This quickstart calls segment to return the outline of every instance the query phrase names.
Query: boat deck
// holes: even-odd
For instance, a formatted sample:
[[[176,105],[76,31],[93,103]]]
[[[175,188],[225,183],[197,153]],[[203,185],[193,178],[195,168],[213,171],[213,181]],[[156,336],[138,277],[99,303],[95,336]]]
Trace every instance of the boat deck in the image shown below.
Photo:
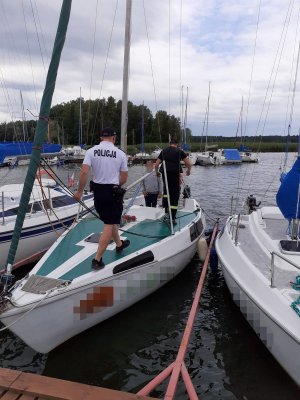
[[[79,257],[80,252],[85,252],[83,259],[76,266],[58,278],[65,280],[72,280],[89,272],[91,263],[97,249],[99,234],[103,228],[103,224],[98,218],[85,218],[73,230],[73,235],[66,235],[63,239],[59,247],[56,248],[48,259],[44,261],[40,268],[35,272],[40,276],[44,276],[48,275],[58,267],[58,264],[62,265],[73,257]],[[131,242],[129,247],[125,249],[120,253],[116,253],[114,243],[109,245],[102,259],[106,265],[116,261],[120,260],[128,255],[141,250],[158,241],[166,238],[171,235],[170,226],[167,222],[157,219],[146,219],[136,223],[130,223],[122,228],[120,228],[121,238],[124,239],[128,238]],[[182,228],[190,223],[195,217],[195,213],[192,212],[178,211],[177,216],[177,223],[174,227],[174,233],[178,232]]]
[[[271,279],[271,252],[282,253],[280,246],[280,241],[288,238],[288,222],[284,220],[284,218],[277,213],[267,212],[263,210],[258,210],[258,218],[250,221],[251,215],[243,215],[240,221],[240,227],[238,233],[238,240],[240,248],[253,265],[269,280]],[[277,286],[279,288],[290,287],[288,277],[290,277],[292,281],[294,276],[300,273],[290,264],[283,265],[279,258],[275,256],[275,264],[282,266],[275,269]],[[292,254],[282,254],[282,256],[289,259],[293,262],[298,263],[299,257]],[[258,235],[260,230],[265,236]]]
[[[19,371],[0,368],[0,400],[34,400],[53,399],[66,400],[64,399],[81,400],[83,399],[88,400],[100,399],[111,400],[148,400],[153,399],[152,397],[144,396],[93,386],[38,375]]]

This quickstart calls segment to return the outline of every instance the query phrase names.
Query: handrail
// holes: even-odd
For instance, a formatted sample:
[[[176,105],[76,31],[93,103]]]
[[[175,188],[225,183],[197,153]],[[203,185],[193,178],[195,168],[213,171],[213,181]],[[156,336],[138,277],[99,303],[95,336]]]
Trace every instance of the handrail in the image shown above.
[[[282,259],[296,268],[300,270],[300,267],[294,263],[290,260],[278,253],[274,251],[272,252],[271,253],[271,288],[275,288],[276,287],[274,283],[274,279],[275,261],[275,256],[277,256]]]
[[[239,225],[240,221],[240,212],[238,215],[236,226],[235,241],[235,246],[237,246],[238,242]]]
[[[171,375],[166,393],[164,399],[167,400],[172,400],[174,397],[178,381],[181,373],[188,395],[191,400],[198,400],[199,398],[196,392],[184,362],[185,353],[186,353],[193,326],[199,304],[202,290],[206,276],[211,249],[217,232],[218,222],[216,222],[213,231],[207,253],[203,266],[193,302],[179,349],[176,360],[172,363],[136,394],[146,396],[149,394],[160,384]]]
[[[141,177],[139,178],[128,186],[124,188],[127,190],[129,190],[130,189],[143,180],[148,176],[155,172],[155,170],[154,170],[150,172],[145,174]]]
[[[5,221],[4,210],[4,193],[2,190],[2,224],[5,225]]]

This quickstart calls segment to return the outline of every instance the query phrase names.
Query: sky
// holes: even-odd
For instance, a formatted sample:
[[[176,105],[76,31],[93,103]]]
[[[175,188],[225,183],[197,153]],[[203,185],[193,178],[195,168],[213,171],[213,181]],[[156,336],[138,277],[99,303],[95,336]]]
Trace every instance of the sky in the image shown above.
[[[290,134],[298,134],[300,126],[300,103],[297,64],[300,30],[298,26],[300,1],[290,0],[132,0],[129,100],[138,105],[143,103],[151,109],[154,114],[161,109],[181,119],[194,135],[222,136],[249,135],[286,135],[290,124]],[[126,0],[73,0],[69,26],[60,64],[52,105],[76,99],[81,95],[85,100],[112,96],[117,100],[122,98],[125,16]],[[62,2],[58,0],[0,0],[0,80],[1,84],[0,107],[0,122],[22,119],[23,108],[27,120],[38,112],[57,27]]]

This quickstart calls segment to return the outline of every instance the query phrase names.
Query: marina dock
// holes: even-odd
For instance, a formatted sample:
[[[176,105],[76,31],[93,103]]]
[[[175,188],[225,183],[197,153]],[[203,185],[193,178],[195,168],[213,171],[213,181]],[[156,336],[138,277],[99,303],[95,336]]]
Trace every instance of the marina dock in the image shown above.
[[[0,399],[3,400],[32,400],[36,399],[71,400],[92,400],[96,399],[115,400],[149,400],[154,398],[104,388],[53,378],[4,368],[0,368]]]

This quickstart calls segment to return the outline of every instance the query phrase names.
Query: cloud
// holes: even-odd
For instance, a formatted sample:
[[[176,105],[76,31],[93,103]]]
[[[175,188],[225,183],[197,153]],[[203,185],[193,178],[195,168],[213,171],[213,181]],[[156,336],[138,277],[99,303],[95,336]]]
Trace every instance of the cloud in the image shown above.
[[[290,110],[294,82],[299,34],[297,26],[298,7],[275,0],[271,2],[224,0],[205,1],[201,0],[155,0],[149,1],[133,1],[131,57],[129,99],[138,105],[143,102],[154,111],[162,109],[180,117],[188,91],[188,126],[194,134],[201,134],[207,105],[208,86],[211,81],[210,112],[208,134],[213,135],[234,135],[238,122],[243,98],[243,120],[247,134],[285,134],[287,117],[293,116],[293,130],[298,131],[299,120],[297,90],[294,99],[294,109]],[[122,94],[125,0],[77,0],[73,2],[68,31],[59,70],[53,104],[79,98],[80,87],[84,99],[112,96],[119,100]],[[0,79],[1,85],[0,108],[0,121],[15,119],[21,115],[20,91],[22,91],[24,106],[37,115],[58,22],[61,1],[55,0],[48,2],[41,0],[24,1],[20,0],[2,0],[0,7],[0,16],[2,23],[0,27]]]

